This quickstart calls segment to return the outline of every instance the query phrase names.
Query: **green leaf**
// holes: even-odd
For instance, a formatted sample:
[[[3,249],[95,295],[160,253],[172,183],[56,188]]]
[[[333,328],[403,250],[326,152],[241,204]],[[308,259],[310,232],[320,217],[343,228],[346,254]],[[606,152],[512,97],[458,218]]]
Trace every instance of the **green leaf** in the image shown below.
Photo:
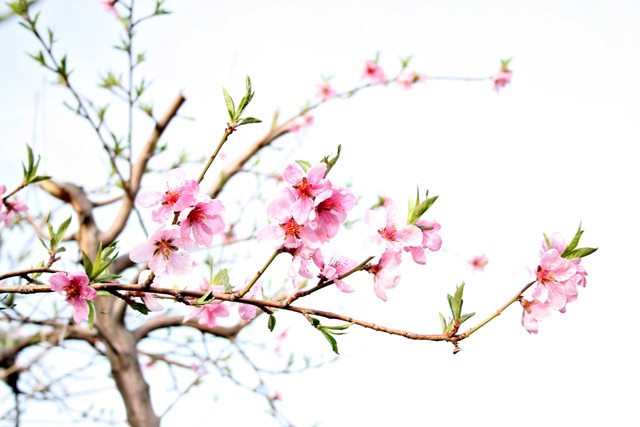
[[[70,224],[72,217],[69,217],[67,220],[62,223],[55,234],[55,238],[56,246],[61,242]]]
[[[242,115],[244,109],[248,106],[252,99],[254,94],[252,91],[251,84],[249,76],[246,76],[246,92],[241,101],[239,105],[236,113],[233,120],[238,120]]]
[[[327,176],[330,171],[337,162],[340,156],[341,150],[341,145],[338,145],[336,155],[332,158],[331,159],[327,156],[326,156],[320,161],[327,164],[327,169],[325,174],[325,178]]]
[[[239,119],[241,120],[237,123],[236,127],[248,124],[257,123],[261,123],[262,121],[258,119],[251,117],[246,117],[248,118]]]
[[[334,352],[339,355],[337,342],[333,336],[323,329],[321,327],[320,331],[330,344]]]
[[[83,263],[86,275],[88,276],[90,280],[93,279],[92,272],[93,274],[93,264],[89,257],[88,256],[84,251],[82,251],[82,255]]]
[[[467,320],[472,317],[477,313],[473,312],[472,313],[468,313],[460,317],[460,324],[464,323]]]
[[[447,327],[447,323],[445,318],[442,313],[439,313],[440,322],[441,322],[442,331],[445,332],[446,332]]]
[[[271,315],[269,315],[268,324],[268,328],[272,333],[276,325],[276,320],[275,316]]]
[[[98,290],[97,293],[98,296],[106,297],[107,296],[112,296],[112,294],[108,291],[102,290]]]
[[[228,269],[225,268],[218,271],[214,277],[211,283],[214,286],[223,286],[226,293],[227,292],[231,292],[233,289],[231,285],[228,273]]]
[[[196,300],[195,305],[197,307],[208,304],[212,301],[214,300],[213,293],[210,291],[204,295],[200,298]]]
[[[143,315],[147,315],[150,311],[146,306],[145,304],[134,301],[129,301],[129,306],[133,309],[143,314]]]
[[[95,316],[95,306],[92,300],[88,300],[85,302],[87,302],[89,309],[88,321],[89,325],[89,329],[92,330],[93,328]]]
[[[584,231],[584,230],[581,229],[581,223],[580,223],[577,231],[572,240],[567,247],[561,256],[564,257],[564,255],[569,253],[575,249],[579,243],[579,241]],[[550,245],[548,249],[551,249]]]
[[[235,115],[235,108],[234,103],[232,99],[225,88],[223,88],[223,93],[225,101],[225,102],[229,115],[231,121],[234,121]]]
[[[351,323],[347,323],[347,324],[335,326],[323,326],[324,329],[331,331],[342,331],[347,329],[353,324]],[[329,332],[332,333],[336,334],[340,334],[342,333],[333,332]]]
[[[106,273],[98,276],[94,279],[93,278],[92,283],[100,283],[105,281],[110,280],[116,279],[121,277],[121,275],[114,274],[110,273]]]
[[[302,160],[296,160],[296,163],[299,164],[305,173],[310,169],[312,165],[308,161]]]
[[[563,252],[563,253],[562,257],[568,260],[572,260],[576,259],[583,258],[595,252],[598,248],[594,248],[584,247],[583,248],[573,249],[575,250],[568,252],[570,253]]]

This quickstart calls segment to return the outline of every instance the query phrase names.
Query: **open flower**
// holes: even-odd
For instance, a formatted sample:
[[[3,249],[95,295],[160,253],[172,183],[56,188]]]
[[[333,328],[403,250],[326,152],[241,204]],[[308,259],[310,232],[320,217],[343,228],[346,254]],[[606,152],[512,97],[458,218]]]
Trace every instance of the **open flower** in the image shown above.
[[[318,92],[316,96],[320,98],[323,101],[327,101],[337,95],[337,91],[334,89],[329,81],[323,81],[322,83],[318,84]]]
[[[206,195],[202,195],[197,198],[194,205],[181,211],[179,216],[180,226],[180,234],[182,241],[185,245],[194,246],[207,247],[211,245],[214,235],[224,232],[225,223],[221,216],[225,209],[221,202]]]
[[[140,192],[135,201],[141,206],[146,208],[157,207],[152,213],[152,218],[155,222],[162,223],[168,220],[173,213],[181,211],[191,206],[199,192],[199,184],[194,180],[186,180],[184,170],[178,169],[174,169],[169,172],[167,184],[167,189],[163,192],[155,190],[147,190]]]
[[[404,248],[405,251],[410,251],[413,259],[417,263],[422,265],[426,264],[426,249],[434,252],[439,250],[442,244],[442,240],[438,232],[441,227],[439,223],[433,220],[419,220],[414,224],[422,231],[422,242],[418,245]]]
[[[365,63],[365,71],[361,78],[371,84],[383,84],[387,82],[386,76],[383,70],[377,62],[373,60],[367,60]]]
[[[400,252],[405,247],[412,247],[421,245],[423,238],[423,233],[417,226],[413,225],[401,224],[397,222],[397,207],[393,204],[386,207],[386,215],[375,210],[370,210],[365,213],[365,220],[366,224],[375,229],[377,233],[369,238],[366,243],[367,250],[373,253],[379,253],[386,248],[391,250]]]
[[[85,273],[81,272],[66,273],[61,272],[50,275],[49,282],[53,291],[66,294],[66,302],[72,305],[74,309],[73,318],[76,323],[80,323],[88,317],[89,311],[89,307],[86,301],[95,299],[98,296],[96,290],[89,285],[89,278]]]
[[[391,289],[397,286],[400,280],[399,266],[401,262],[401,252],[397,252],[392,250],[387,250],[381,257],[379,263],[369,268],[369,271],[374,274],[374,290],[377,296],[383,301],[387,301],[386,289]]]
[[[148,261],[149,267],[154,274],[160,276],[170,274],[185,274],[190,271],[193,263],[188,254],[180,249],[183,245],[180,236],[180,231],[178,226],[162,226],[152,235],[148,242],[142,243],[132,249],[129,256],[132,261],[137,263]]]
[[[477,255],[470,260],[469,263],[472,267],[474,271],[478,271],[479,272],[484,271],[485,267],[488,263],[488,258],[484,255]]]

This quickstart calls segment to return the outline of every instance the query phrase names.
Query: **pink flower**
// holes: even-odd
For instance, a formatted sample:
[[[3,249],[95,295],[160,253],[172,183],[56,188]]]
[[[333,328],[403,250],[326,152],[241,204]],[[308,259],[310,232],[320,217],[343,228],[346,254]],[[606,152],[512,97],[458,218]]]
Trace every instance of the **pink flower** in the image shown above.
[[[15,215],[28,210],[28,207],[25,202],[19,199],[15,199],[10,200],[6,199],[0,201],[0,222],[4,222],[4,225],[7,227],[11,226],[11,222]],[[0,197],[6,191],[6,187],[3,184],[0,188]]]
[[[396,222],[397,208],[394,204],[386,207],[386,216],[380,212],[374,210],[370,210],[365,213],[365,220],[366,224],[375,229],[378,233],[369,238],[366,245],[368,250],[374,253],[379,252],[387,248],[391,250],[400,252],[403,247],[412,247],[421,245],[423,238],[423,233],[416,225],[401,225]]]
[[[136,263],[148,261],[149,267],[154,274],[159,276],[169,274],[187,274],[191,269],[192,265],[192,261],[188,254],[180,250],[183,245],[179,235],[180,233],[178,226],[170,226],[166,227],[162,226],[152,235],[148,242],[142,243],[132,249],[129,256],[132,261]]]
[[[256,317],[257,313],[257,307],[253,305],[249,304],[244,304],[240,303],[238,308],[238,312],[241,318],[247,322],[249,322]],[[261,284],[258,280],[251,288],[243,298],[250,299],[254,299],[258,292],[261,288]],[[250,278],[246,280],[245,284],[249,283]]]
[[[529,333],[537,334],[540,320],[550,315],[553,311],[548,303],[544,303],[534,300],[530,301],[522,298],[521,302],[523,306],[523,312],[521,322],[522,324]]]
[[[371,84],[383,84],[387,82],[387,79],[383,70],[376,61],[372,60],[367,60],[365,63],[365,71],[361,78]]]
[[[184,171],[180,169],[170,170],[167,185],[167,190],[163,192],[152,190],[143,191],[137,196],[136,201],[140,206],[147,208],[158,206],[152,213],[152,219],[156,222],[162,223],[168,220],[174,212],[180,212],[185,209],[190,207],[194,201],[199,191],[199,184],[194,180],[186,180]]]
[[[159,302],[155,295],[151,293],[147,292],[135,292],[134,295],[141,297],[142,300],[146,307],[151,311],[162,311],[164,308]],[[151,273],[151,270],[144,270],[139,274],[138,279],[138,284],[144,284],[148,279]],[[155,280],[155,277],[153,282],[152,280],[152,285]]]
[[[182,210],[179,215],[181,240],[184,244],[205,247],[210,246],[213,240],[213,235],[224,232],[225,223],[221,216],[225,209],[219,200],[212,199],[208,196],[204,195],[198,198],[193,206]]]
[[[542,255],[536,274],[537,283],[533,293],[533,298],[542,303],[548,302],[553,309],[563,309],[566,304],[567,300],[562,283],[570,278],[576,273],[577,269],[572,262],[560,257],[560,255],[555,249],[551,249]]]
[[[329,81],[323,81],[322,83],[318,84],[318,92],[316,96],[320,98],[323,101],[327,101],[337,95],[337,91],[334,89]]]
[[[349,293],[355,290],[338,278],[344,274],[352,270],[357,265],[356,261],[348,258],[342,257],[331,259],[330,263],[325,263],[322,254],[318,251],[318,256],[314,257],[314,261],[321,270],[320,276],[328,280],[332,281],[341,292]]]
[[[50,276],[49,280],[52,290],[61,294],[64,292],[66,295],[66,302],[72,305],[74,309],[73,318],[76,323],[80,323],[88,317],[89,311],[89,307],[86,301],[95,299],[98,296],[96,290],[89,285],[89,278],[85,273],[81,272],[65,273],[59,272]]]
[[[314,205],[314,201],[318,199],[317,203],[331,196],[331,184],[328,180],[324,178],[327,170],[327,163],[321,163],[311,168],[305,173],[301,166],[296,163],[290,163],[283,172],[283,178],[292,187],[288,187],[284,190],[292,196],[293,204],[291,207],[291,212],[295,221],[301,224],[306,222]]]
[[[229,312],[228,307],[221,302],[223,301],[214,301],[200,307],[194,307],[188,314],[184,316],[183,323],[195,317],[199,318],[198,323],[202,325],[205,325],[210,328],[216,326],[218,317],[229,317]]]
[[[511,82],[512,75],[512,71],[508,70],[508,65],[511,59],[507,60],[502,60],[501,68],[497,74],[492,77],[494,85],[494,90],[497,92]]]
[[[259,243],[274,240],[278,242],[276,247],[291,249],[295,249],[302,245],[310,247],[317,247],[321,244],[316,233],[309,227],[304,225],[298,224],[291,216],[278,225],[265,228],[258,232],[257,239]]]
[[[537,268],[535,287],[530,299],[521,298],[523,310],[522,324],[529,333],[537,333],[539,321],[550,314],[554,309],[564,313],[567,304],[576,300],[578,296],[577,286],[586,286],[587,271],[580,265],[580,259],[568,260],[559,255],[568,247],[560,234],[554,234],[549,238],[545,238],[542,245],[540,262]]]
[[[99,2],[100,6],[104,8],[107,11],[109,11],[113,13],[118,17],[120,16],[115,8],[115,4],[119,1],[117,0],[100,0]]]
[[[386,290],[391,289],[398,285],[400,278],[399,266],[401,262],[401,253],[393,250],[386,250],[381,257],[379,263],[369,268],[369,271],[374,274],[374,290],[377,296],[383,301],[387,301]]]
[[[323,242],[335,237],[339,229],[339,225],[345,221],[347,216],[347,212],[351,210],[355,206],[356,198],[348,189],[340,187],[331,187],[331,196],[318,202],[318,198],[314,202],[315,206],[310,212],[308,225],[316,231]]]
[[[468,262],[472,266],[474,271],[480,271],[478,272],[484,271],[485,267],[488,263],[488,258],[484,255],[477,255]]]
[[[397,81],[400,86],[407,90],[413,88],[414,84],[419,82],[423,82],[426,80],[426,76],[420,75],[414,71],[412,72],[405,72],[398,77]]]
[[[426,263],[426,257],[425,250],[437,251],[441,248],[442,242],[441,238],[438,232],[441,228],[440,224],[432,220],[419,220],[414,224],[422,231],[422,242],[418,245],[411,247],[404,247],[404,251],[410,251],[413,259],[416,263],[424,265]]]

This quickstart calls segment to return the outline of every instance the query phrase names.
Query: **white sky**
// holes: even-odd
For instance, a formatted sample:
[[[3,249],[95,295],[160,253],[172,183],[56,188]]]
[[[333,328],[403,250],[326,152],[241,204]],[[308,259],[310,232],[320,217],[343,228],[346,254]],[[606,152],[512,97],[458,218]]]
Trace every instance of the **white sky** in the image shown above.
[[[512,57],[513,83],[497,95],[488,83],[429,81],[409,92],[396,87],[375,89],[318,109],[299,156],[313,161],[343,145],[343,155],[331,180],[352,180],[356,189],[370,198],[378,194],[389,195],[403,205],[417,185],[441,196],[430,214],[441,223],[445,251],[430,257],[426,269],[411,268],[385,304],[376,299],[366,277],[355,295],[328,294],[333,301],[319,300],[346,314],[385,325],[420,332],[438,332],[438,312],[446,309],[446,294],[466,280],[466,306],[481,319],[499,307],[525,284],[513,274],[535,264],[542,233],[561,232],[570,239],[581,220],[585,231],[582,244],[601,248],[582,262],[589,272],[588,285],[564,315],[556,314],[542,323],[538,336],[529,336],[520,325],[520,308],[514,307],[462,345],[463,351],[454,357],[448,345],[409,341],[355,328],[340,339],[341,360],[322,369],[273,380],[283,396],[281,408],[298,425],[438,425],[447,423],[502,426],[563,425],[631,425],[636,416],[639,347],[633,336],[635,303],[639,296],[634,248],[639,236],[635,223],[639,213],[637,151],[640,134],[640,3],[633,1],[302,1],[168,1],[174,13],[141,29],[139,45],[149,53],[143,73],[153,80],[152,93],[158,114],[182,89],[188,100],[181,113],[196,120],[175,122],[167,133],[168,142],[205,156],[217,141],[226,117],[220,87],[226,87],[234,97],[242,93],[245,75],[250,75],[257,94],[248,113],[268,123],[276,109],[287,118],[313,97],[322,75],[333,75],[338,90],[358,85],[364,62],[380,50],[381,64],[390,76],[399,68],[398,56],[414,55],[413,67],[426,75],[484,77],[497,71],[500,59]],[[13,22],[0,25],[0,127],[1,131],[0,182],[10,188],[18,182],[25,141],[36,147],[49,174],[90,186],[95,167],[81,169],[85,177],[78,179],[75,169],[101,160],[90,131],[59,106],[63,90],[46,84],[51,78],[23,53],[36,48],[28,33]],[[43,0],[41,22],[52,25],[82,90],[104,100],[107,94],[91,89],[100,73],[123,65],[122,57],[109,48],[117,41],[115,19],[91,1]],[[165,421],[174,426],[187,415],[227,425],[252,410],[222,396],[223,406],[210,406],[211,389],[203,388]],[[330,358],[330,350],[320,335],[300,328],[301,351]],[[266,125],[241,128],[231,141],[239,147],[266,131]],[[484,274],[471,274],[465,259],[484,252],[491,261]],[[303,319],[282,315],[278,326],[303,324]],[[149,129],[140,126],[134,134],[142,141]],[[297,349],[295,332],[287,345]]]

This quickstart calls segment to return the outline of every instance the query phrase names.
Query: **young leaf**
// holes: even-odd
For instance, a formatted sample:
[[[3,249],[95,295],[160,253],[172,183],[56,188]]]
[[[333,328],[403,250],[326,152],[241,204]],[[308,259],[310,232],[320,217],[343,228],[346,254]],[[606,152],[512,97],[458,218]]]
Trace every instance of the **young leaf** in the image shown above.
[[[146,306],[145,304],[134,301],[130,301],[132,302],[129,302],[129,306],[133,309],[143,314],[143,315],[147,315],[150,311]]]
[[[561,255],[563,257],[567,254],[574,250],[577,246],[582,235],[584,231],[584,230],[581,229],[581,223],[580,223],[577,231],[572,240]]]
[[[276,325],[276,320],[275,316],[271,315],[269,315],[268,324],[268,328],[272,333]]]
[[[337,342],[334,337],[323,328],[321,328],[320,331],[330,344],[334,352],[339,355]]]
[[[248,117],[246,118],[240,119],[236,127],[248,124],[257,123],[261,123],[261,120],[252,117]]]
[[[307,161],[303,160],[296,160],[296,163],[299,164],[305,173],[311,168],[311,163]]]
[[[229,115],[231,121],[234,121],[235,115],[235,109],[234,102],[225,88],[223,88],[223,93],[226,105]]]
[[[87,300],[87,302],[89,310],[88,318],[89,328],[91,331],[93,328],[95,316],[95,306],[92,300]]]
[[[195,305],[197,307],[208,304],[214,299],[213,294],[210,290],[209,292],[208,292],[200,298],[196,300]]]
[[[595,252],[598,248],[594,248],[584,247],[583,248],[573,249],[575,250],[568,252],[570,253],[563,252],[563,253],[562,257],[568,260],[572,260],[585,257]]]

